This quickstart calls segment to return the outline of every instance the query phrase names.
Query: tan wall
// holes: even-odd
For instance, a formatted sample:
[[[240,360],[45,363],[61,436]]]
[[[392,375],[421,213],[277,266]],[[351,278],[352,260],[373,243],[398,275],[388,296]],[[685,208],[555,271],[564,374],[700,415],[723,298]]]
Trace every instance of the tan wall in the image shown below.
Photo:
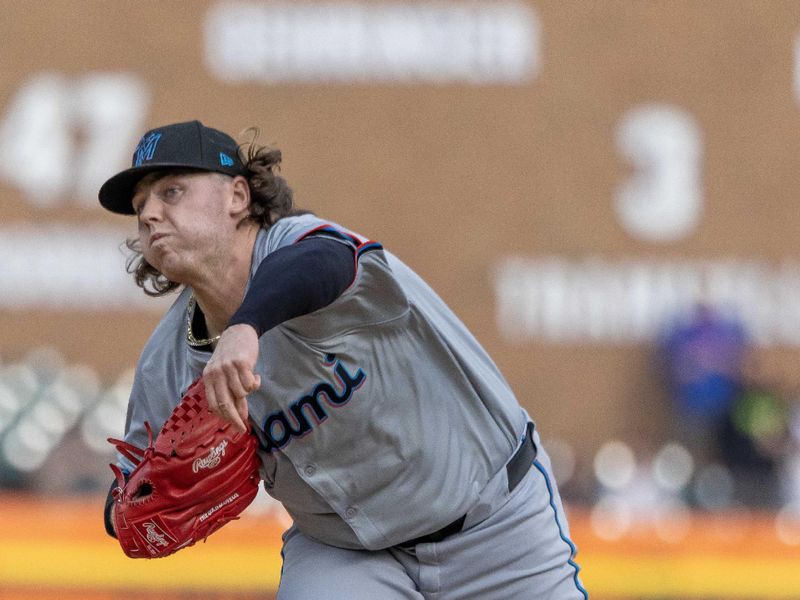
[[[68,99],[59,103],[79,115],[81,100],[74,88],[87,73],[124,73],[136,78],[150,98],[143,102],[142,128],[193,118],[233,133],[255,124],[284,151],[284,170],[300,204],[376,239],[406,260],[438,290],[487,347],[545,431],[591,448],[610,435],[664,439],[669,416],[647,341],[557,340],[533,332],[514,342],[502,336],[497,318],[496,269],[503,256],[552,257],[579,262],[591,256],[611,261],[758,260],[769,268],[796,257],[800,187],[800,105],[794,88],[795,38],[800,32],[800,5],[794,2],[532,2],[539,60],[524,82],[499,84],[371,81],[339,83],[220,81],[205,62],[204,24],[212,2],[63,2],[3,2],[0,26],[0,119],[7,121],[13,101],[36,74],[48,73],[62,76]],[[672,240],[647,240],[626,230],[614,208],[618,189],[637,172],[618,147],[621,123],[637,107],[654,104],[672,106],[694,122],[701,151],[694,165],[702,199],[699,220]],[[89,362],[109,381],[134,362],[159,313],[144,309],[84,310],[77,305],[65,310],[7,303],[0,307],[0,358],[14,360],[40,344],[57,345],[71,362]],[[91,207],[67,186],[48,206],[38,206],[12,177],[0,174],[0,223],[4,231],[26,223],[38,228],[51,220],[78,228],[133,228],[132,222]],[[79,161],[90,135],[77,116],[68,118],[74,149],[68,159]],[[798,348],[792,343],[768,342],[765,352],[785,363],[788,377]],[[130,153],[136,140],[109,131]],[[16,149],[0,137],[6,156]],[[43,163],[41,178],[52,171]]]

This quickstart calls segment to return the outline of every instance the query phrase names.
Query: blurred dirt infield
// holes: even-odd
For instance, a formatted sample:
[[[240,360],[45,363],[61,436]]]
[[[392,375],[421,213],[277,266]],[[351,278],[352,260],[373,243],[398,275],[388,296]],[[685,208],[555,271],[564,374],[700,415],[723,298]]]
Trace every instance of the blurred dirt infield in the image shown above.
[[[174,600],[241,600],[274,598],[280,575],[280,535],[283,527],[275,516],[245,514],[202,543],[159,561],[126,559],[115,542],[104,534],[101,517],[102,497],[33,499],[16,496],[0,496],[0,600],[120,600],[129,598]],[[571,520],[571,536],[578,547],[577,563],[581,566],[581,578],[592,599],[601,600],[642,598],[677,599],[691,598],[718,599],[800,598],[800,528],[796,538],[778,534],[774,515],[766,513],[731,513],[717,516],[688,514],[671,523],[667,519],[656,525],[640,523],[612,541],[609,528],[598,529],[597,519],[584,509],[568,508]]]

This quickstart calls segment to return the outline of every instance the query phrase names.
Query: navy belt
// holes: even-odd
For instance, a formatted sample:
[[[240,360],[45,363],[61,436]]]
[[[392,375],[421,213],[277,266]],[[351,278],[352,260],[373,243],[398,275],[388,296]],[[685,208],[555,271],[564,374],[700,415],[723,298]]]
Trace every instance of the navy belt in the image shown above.
[[[528,422],[523,442],[506,465],[508,480],[508,489],[509,493],[514,490],[528,472],[537,455],[537,449],[532,436],[534,428],[533,422]],[[453,522],[434,532],[396,545],[402,548],[409,548],[421,543],[439,542],[450,536],[462,530],[467,515],[463,515]]]

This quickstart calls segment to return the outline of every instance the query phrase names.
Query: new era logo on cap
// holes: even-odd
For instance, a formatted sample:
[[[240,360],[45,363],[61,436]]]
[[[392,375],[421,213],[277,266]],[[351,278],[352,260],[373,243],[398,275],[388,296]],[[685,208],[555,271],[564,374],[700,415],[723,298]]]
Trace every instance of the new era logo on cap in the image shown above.
[[[223,166],[233,166],[234,162],[232,158],[226,154],[222,152],[219,153],[220,164]]]

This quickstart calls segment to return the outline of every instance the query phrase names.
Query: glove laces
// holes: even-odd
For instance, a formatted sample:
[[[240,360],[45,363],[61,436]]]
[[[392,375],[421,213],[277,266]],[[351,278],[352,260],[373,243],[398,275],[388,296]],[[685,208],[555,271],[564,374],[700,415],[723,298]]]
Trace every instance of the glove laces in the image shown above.
[[[140,464],[148,454],[152,453],[154,448],[153,439],[153,433],[149,422],[145,420],[144,424],[148,435],[148,444],[146,448],[142,449],[126,441],[113,438],[107,438],[108,442],[114,445],[118,452],[133,463],[134,468]],[[109,464],[116,477],[117,481],[117,486],[112,492],[112,496],[119,501],[121,494],[126,482],[125,476],[121,469],[115,464]]]

